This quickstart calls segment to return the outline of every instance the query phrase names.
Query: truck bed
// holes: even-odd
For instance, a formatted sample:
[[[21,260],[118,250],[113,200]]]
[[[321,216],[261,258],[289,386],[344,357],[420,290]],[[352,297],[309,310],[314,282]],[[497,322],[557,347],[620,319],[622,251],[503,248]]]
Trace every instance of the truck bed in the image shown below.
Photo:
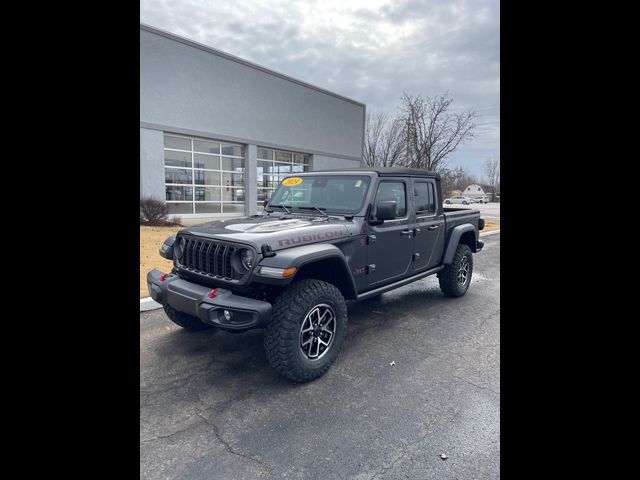
[[[480,216],[480,211],[475,209],[465,208],[443,207],[443,214],[445,221],[447,234],[447,238],[453,228],[458,225],[468,223],[474,224],[477,233],[478,231]]]

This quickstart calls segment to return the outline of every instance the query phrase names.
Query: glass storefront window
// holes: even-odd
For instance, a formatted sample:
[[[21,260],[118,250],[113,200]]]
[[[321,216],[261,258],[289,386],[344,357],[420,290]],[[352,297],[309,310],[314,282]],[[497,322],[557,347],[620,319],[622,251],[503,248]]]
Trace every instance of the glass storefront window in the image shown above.
[[[220,170],[220,157],[216,155],[212,155],[194,154],[194,168],[214,170]]]
[[[195,203],[195,213],[217,214],[221,213],[221,203]]]
[[[164,138],[166,200],[170,214],[243,214],[245,197],[245,146],[206,138],[195,138],[177,134],[165,133]],[[266,147],[257,147],[257,191],[258,211],[262,210],[264,200],[269,198],[285,176],[298,172],[305,172],[311,170],[311,155],[298,152],[284,151]]]
[[[167,202],[168,212],[170,214],[193,214],[193,203],[189,202],[175,203],[171,202]]]
[[[194,151],[207,153],[214,154],[220,154],[220,144],[216,142],[213,142],[201,140],[193,140],[194,147]]]
[[[188,186],[168,185],[166,187],[166,200],[169,201],[173,200],[178,201],[193,201],[193,187]]]
[[[170,214],[187,214],[244,213],[244,203],[235,203],[227,208],[225,202],[244,202],[244,146],[207,139],[194,138],[166,133],[164,137],[166,201]]]
[[[257,162],[258,211],[262,211],[264,200],[270,198],[274,191],[285,176],[298,172],[305,172],[310,170],[311,156],[307,154],[294,152],[289,152],[271,149],[264,147],[258,147],[257,152],[258,161]]]

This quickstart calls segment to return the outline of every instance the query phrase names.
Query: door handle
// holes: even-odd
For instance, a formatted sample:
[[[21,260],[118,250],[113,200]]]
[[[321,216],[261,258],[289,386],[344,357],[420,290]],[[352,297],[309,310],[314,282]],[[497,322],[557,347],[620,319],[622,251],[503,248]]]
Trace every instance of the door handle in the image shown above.
[[[401,235],[406,236],[410,236],[412,232],[412,230],[406,229],[400,232]]]
[[[439,225],[432,225],[428,227],[428,230],[435,230],[439,228]]]

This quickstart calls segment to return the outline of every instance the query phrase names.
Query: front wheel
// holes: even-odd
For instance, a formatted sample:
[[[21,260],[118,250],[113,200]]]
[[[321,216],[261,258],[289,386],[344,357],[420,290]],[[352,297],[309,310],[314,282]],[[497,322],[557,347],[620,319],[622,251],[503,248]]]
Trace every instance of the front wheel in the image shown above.
[[[468,205],[468,202],[467,201],[463,201],[462,204],[464,205]]]
[[[346,335],[347,319],[347,310],[345,301],[340,291],[333,284],[313,279],[304,279],[290,285],[274,302],[271,320],[266,328],[264,341],[266,354],[270,364],[281,375],[295,382],[308,382],[321,376],[328,370],[339,354]]]
[[[470,284],[473,271],[473,258],[471,250],[469,246],[465,244],[459,244],[456,250],[452,263],[447,265],[439,274],[439,284],[442,292],[449,297],[459,297],[465,294]]]
[[[451,204],[452,203],[448,200],[444,200],[446,201],[443,203],[447,204]]]

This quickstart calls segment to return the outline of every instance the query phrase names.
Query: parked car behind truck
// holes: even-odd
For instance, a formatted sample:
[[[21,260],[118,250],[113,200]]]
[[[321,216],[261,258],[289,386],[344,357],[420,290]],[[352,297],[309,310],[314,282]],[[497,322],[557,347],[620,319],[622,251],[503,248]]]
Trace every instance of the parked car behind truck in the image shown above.
[[[189,330],[216,328],[239,332],[255,328],[265,329],[264,344],[268,360],[278,373],[296,382],[307,382],[324,374],[335,360],[345,339],[348,316],[346,302],[367,299],[431,275],[437,275],[442,292],[449,297],[463,296],[469,287],[473,271],[473,254],[483,249],[478,233],[485,225],[477,210],[442,207],[442,192],[439,174],[421,170],[398,168],[338,170],[295,174],[282,180],[260,215],[212,222],[186,228],[166,240],[159,253],[173,262],[173,270],[167,274],[154,269],[146,275],[151,298],[162,304],[167,315],[175,323]]]
[[[444,204],[460,204],[467,205],[472,203],[476,203],[469,197],[463,196],[455,196],[444,199]]]

